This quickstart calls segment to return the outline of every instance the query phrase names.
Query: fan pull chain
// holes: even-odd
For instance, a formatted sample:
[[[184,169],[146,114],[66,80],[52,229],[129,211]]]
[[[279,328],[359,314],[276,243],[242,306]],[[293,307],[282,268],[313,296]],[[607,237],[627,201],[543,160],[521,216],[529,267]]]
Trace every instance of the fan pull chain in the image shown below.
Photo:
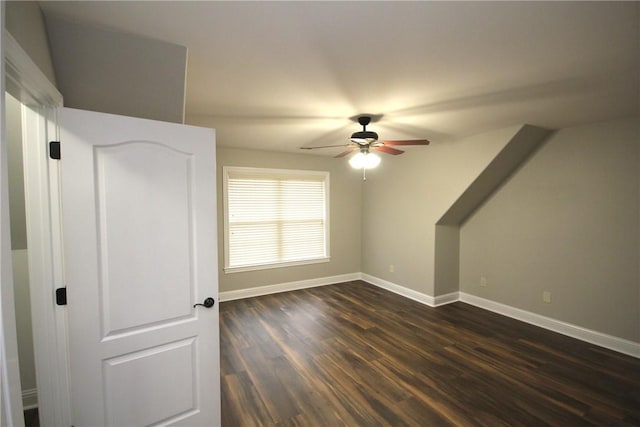
[[[366,167],[363,167],[363,181],[364,181],[368,180],[366,178]]]

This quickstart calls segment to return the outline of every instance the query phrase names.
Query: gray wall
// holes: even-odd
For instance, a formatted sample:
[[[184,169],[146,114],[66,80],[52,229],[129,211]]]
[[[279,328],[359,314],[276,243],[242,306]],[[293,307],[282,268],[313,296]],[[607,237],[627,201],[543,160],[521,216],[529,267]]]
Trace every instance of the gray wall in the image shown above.
[[[30,303],[29,276],[28,271],[28,254],[26,249],[20,250],[12,250],[12,259],[14,282],[14,295],[16,318],[16,326],[18,342],[18,346],[21,386],[23,391],[32,392],[36,387],[35,359],[32,332],[32,325]],[[25,405],[34,405],[34,395],[28,399],[22,401]]]
[[[363,221],[362,272],[430,296],[435,296],[436,223],[507,144],[519,130],[520,126],[485,133],[460,140],[432,144],[426,147],[410,147],[405,155],[394,157],[385,155],[380,166],[368,174],[368,180],[363,186]],[[456,280],[456,274],[439,277],[444,280]],[[443,293],[454,291],[450,286],[443,286]],[[451,242],[450,249],[456,251],[456,242]],[[456,264],[455,254],[447,262]],[[394,265],[394,272],[390,272],[390,265]]]
[[[636,119],[593,124],[560,130],[462,226],[460,234],[460,290],[464,292],[562,321],[640,343],[640,280],[638,268],[640,258],[639,181],[640,122]],[[549,304],[542,301],[542,291],[551,291],[553,301]],[[482,275],[487,279],[487,287],[478,286]]]
[[[27,249],[27,244],[25,202],[22,145],[21,104],[15,98],[6,93],[6,129],[9,182],[10,221],[11,225],[11,245],[12,249]]]
[[[46,22],[59,89],[63,96],[65,106],[73,108],[180,123],[184,122],[185,83],[187,52],[185,47],[164,42],[92,27],[48,16]]]
[[[458,225],[446,225],[438,224],[435,228],[434,282],[434,296],[446,295],[450,293],[459,291],[459,235],[460,229]]]
[[[459,229],[463,222],[512,174],[517,170],[536,149],[540,147],[551,133],[549,130],[531,125],[524,125],[499,152],[447,210],[445,214],[438,220],[435,233],[434,296],[440,296],[459,291]]]
[[[285,283],[352,273],[361,271],[360,257],[361,253],[361,219],[363,215],[361,199],[361,180],[359,174],[348,166],[347,161],[339,161],[330,157],[310,155],[281,153],[217,147],[218,219],[219,283],[221,292],[245,289],[268,285]],[[223,225],[222,170],[223,166],[235,166],[330,171],[330,249],[331,261],[327,263],[226,274],[223,270]]]

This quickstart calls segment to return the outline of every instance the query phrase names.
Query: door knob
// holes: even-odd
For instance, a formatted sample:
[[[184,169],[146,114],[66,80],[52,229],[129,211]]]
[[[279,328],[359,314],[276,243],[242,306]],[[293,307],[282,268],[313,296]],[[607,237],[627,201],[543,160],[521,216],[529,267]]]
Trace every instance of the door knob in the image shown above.
[[[215,302],[214,298],[209,297],[205,299],[203,303],[198,303],[194,304],[194,308],[197,306],[203,306],[207,308],[211,308],[215,303]]]

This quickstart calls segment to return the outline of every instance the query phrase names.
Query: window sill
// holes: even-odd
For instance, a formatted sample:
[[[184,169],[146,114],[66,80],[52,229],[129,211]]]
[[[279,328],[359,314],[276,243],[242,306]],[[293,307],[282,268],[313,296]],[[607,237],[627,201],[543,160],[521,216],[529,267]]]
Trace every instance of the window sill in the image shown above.
[[[285,262],[266,264],[244,266],[234,267],[224,267],[225,274],[241,272],[254,271],[260,270],[298,266],[329,262],[331,259],[328,255],[327,257],[305,260]]]

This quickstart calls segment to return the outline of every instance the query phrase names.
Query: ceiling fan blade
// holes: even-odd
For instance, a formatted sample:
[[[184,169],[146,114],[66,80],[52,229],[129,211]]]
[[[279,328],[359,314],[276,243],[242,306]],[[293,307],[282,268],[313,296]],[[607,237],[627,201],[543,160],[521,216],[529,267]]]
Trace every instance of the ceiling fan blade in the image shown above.
[[[359,147],[354,146],[343,152],[333,157],[336,158],[340,158],[345,156],[355,151],[359,150]]]
[[[381,146],[372,146],[371,149],[389,154],[394,155],[398,155],[404,153],[404,151],[389,147],[383,145]]]
[[[392,140],[390,141],[383,141],[384,145],[391,146],[400,146],[421,145],[428,145],[430,142],[427,140]]]
[[[343,147],[351,145],[352,144],[340,144],[338,145],[326,145],[322,146],[300,147],[300,149],[307,150],[309,150],[319,148],[328,148],[339,147]]]

